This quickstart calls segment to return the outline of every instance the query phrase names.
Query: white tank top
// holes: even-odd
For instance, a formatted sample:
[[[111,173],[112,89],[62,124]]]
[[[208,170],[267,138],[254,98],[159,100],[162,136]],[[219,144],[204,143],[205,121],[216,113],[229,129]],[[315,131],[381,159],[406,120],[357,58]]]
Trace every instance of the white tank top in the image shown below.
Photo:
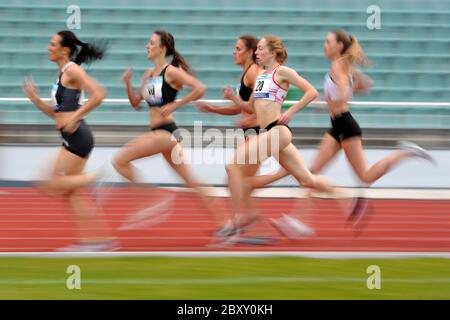
[[[335,101],[343,99],[344,98],[340,96],[340,92],[337,85],[332,79],[329,73],[325,74],[324,87],[325,95],[328,101],[329,100]],[[352,98],[353,94],[353,80],[351,74],[349,77],[349,84],[345,86],[346,94],[349,100]]]
[[[270,74],[264,73],[260,74],[256,79],[255,86],[253,91],[255,99],[260,99],[272,101],[280,103],[283,103],[286,97],[288,91],[280,86],[275,80],[275,74],[280,65],[279,65],[273,69],[273,70]]]

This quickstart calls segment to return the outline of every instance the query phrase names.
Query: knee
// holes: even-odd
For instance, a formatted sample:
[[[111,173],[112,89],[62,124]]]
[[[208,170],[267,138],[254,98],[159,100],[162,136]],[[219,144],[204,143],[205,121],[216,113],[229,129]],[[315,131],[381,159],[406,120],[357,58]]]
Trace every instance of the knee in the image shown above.
[[[359,174],[358,176],[361,182],[365,184],[372,184],[374,181],[375,180],[366,173],[362,174]]]
[[[374,182],[373,179],[372,179],[365,177],[361,179],[361,182],[367,185],[369,185],[373,183]]]
[[[239,172],[239,166],[234,163],[229,163],[231,164],[227,164],[225,168],[228,176],[233,175],[231,174],[235,174]]]
[[[303,187],[308,188],[314,189],[316,187],[317,183],[317,178],[315,175],[311,174],[309,174],[309,175],[298,180]]]
[[[122,157],[118,156],[119,157],[115,157],[112,162],[113,167],[117,170],[118,170],[122,167],[126,165],[127,163]]]
[[[314,189],[316,186],[315,179],[313,178],[307,178],[309,179],[304,179],[301,183],[303,187],[308,188]]]
[[[242,182],[242,188],[243,194],[245,194],[250,195],[253,191],[255,189],[251,178],[244,178],[244,180]]]

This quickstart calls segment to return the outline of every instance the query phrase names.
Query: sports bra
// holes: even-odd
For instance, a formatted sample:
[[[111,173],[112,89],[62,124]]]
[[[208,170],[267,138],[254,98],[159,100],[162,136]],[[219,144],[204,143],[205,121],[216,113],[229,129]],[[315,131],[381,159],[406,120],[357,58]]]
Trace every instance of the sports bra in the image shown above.
[[[51,96],[54,107],[54,112],[72,112],[77,110],[81,105],[84,98],[83,91],[79,89],[75,89],[67,88],[62,85],[61,80],[63,74],[74,62],[70,61],[63,67],[57,81],[53,85],[51,92]]]
[[[142,90],[142,95],[149,107],[160,107],[174,101],[178,92],[178,90],[170,86],[165,80],[165,74],[166,70],[169,65],[166,65],[161,72],[157,77],[150,77],[147,81],[145,85]]]
[[[328,101],[329,100],[335,101],[343,99],[344,98],[340,96],[340,92],[339,89],[337,85],[333,80],[330,74],[328,73],[325,75],[324,86],[325,95]],[[349,75],[349,84],[346,85],[345,88],[348,99],[349,100],[352,98],[353,94],[353,80],[351,75]]]
[[[264,73],[260,74],[256,80],[255,88],[253,90],[255,99],[260,99],[278,102],[279,103],[283,103],[286,98],[287,90],[280,86],[275,80],[275,74],[280,66],[280,64],[273,69],[271,73]]]
[[[243,101],[249,101],[250,98],[252,93],[253,93],[253,88],[249,87],[246,86],[244,82],[245,75],[252,65],[250,65],[245,71],[242,76],[241,79],[240,83],[237,87],[237,91],[239,95]]]
[[[260,99],[272,101],[280,103],[283,103],[286,97],[288,91],[282,87],[276,82],[275,78],[275,74],[278,69],[281,66],[279,65],[273,69],[273,70],[270,74],[264,73],[261,74],[257,77],[256,82],[254,89],[254,99]]]

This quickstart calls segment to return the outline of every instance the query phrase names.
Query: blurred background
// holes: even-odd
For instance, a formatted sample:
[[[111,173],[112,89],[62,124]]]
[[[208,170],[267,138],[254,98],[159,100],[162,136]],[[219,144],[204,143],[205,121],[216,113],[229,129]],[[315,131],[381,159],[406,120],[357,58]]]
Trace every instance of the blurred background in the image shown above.
[[[108,88],[108,100],[87,119],[95,128],[97,144],[121,144],[139,132],[147,130],[148,119],[145,113],[137,113],[129,107],[121,78],[123,71],[128,67],[135,68],[134,83],[138,86],[142,74],[150,65],[146,58],[145,46],[152,31],[163,28],[175,36],[177,47],[194,69],[198,78],[206,84],[209,89],[204,99],[222,99],[222,87],[237,85],[241,71],[233,62],[232,54],[236,39],[241,35],[249,33],[260,37],[266,34],[279,35],[286,44],[289,56],[287,63],[323,92],[323,78],[330,64],[323,56],[322,45],[328,31],[341,27],[356,36],[373,64],[366,72],[375,81],[371,94],[355,97],[355,101],[366,102],[354,105],[353,111],[364,131],[366,144],[391,146],[400,138],[413,138],[424,145],[439,148],[448,147],[450,107],[436,103],[450,102],[450,81],[448,53],[450,49],[450,1],[439,0],[391,1],[377,1],[381,16],[381,29],[368,29],[367,22],[374,12],[367,10],[373,1],[361,0],[317,0],[313,1],[281,0],[276,2],[264,0],[214,2],[194,0],[188,4],[180,0],[130,1],[94,1],[4,0],[0,6],[0,94],[6,142],[35,142],[39,143],[59,141],[48,119],[23,97],[21,83],[26,75],[32,74],[39,88],[42,97],[48,97],[56,72],[55,66],[47,59],[47,44],[52,34],[67,27],[67,21],[72,14],[65,10],[71,5],[79,6],[81,15],[80,29],[73,29],[83,41],[102,39],[109,40],[110,48],[107,58],[88,67],[89,73]],[[328,115],[313,107],[304,110],[291,124],[295,129],[295,143],[305,145],[316,145],[329,123]],[[176,113],[177,124],[186,127],[192,126],[194,120],[202,120],[204,126],[220,127],[235,126],[234,118],[200,113],[190,105]],[[289,91],[288,100],[296,100],[300,95],[294,87]]]
[[[73,30],[83,41],[108,40],[110,47],[106,58],[87,67],[88,72],[108,89],[108,95],[103,104],[88,116],[87,120],[95,133],[96,145],[90,165],[96,167],[113,155],[115,149],[102,149],[102,147],[117,147],[149,129],[146,108],[136,113],[129,105],[121,78],[123,71],[130,66],[134,68],[134,84],[138,87],[143,72],[152,66],[146,58],[145,45],[154,30],[163,29],[172,33],[176,40],[176,46],[191,65],[197,76],[209,88],[204,98],[222,104],[222,89],[226,86],[236,87],[242,70],[234,65],[232,54],[236,39],[241,35],[249,33],[261,37],[266,34],[276,34],[284,40],[289,55],[287,63],[319,89],[323,101],[323,78],[329,67],[329,62],[323,55],[323,41],[330,30],[342,28],[356,36],[372,62],[371,67],[364,71],[375,81],[370,94],[355,97],[352,112],[363,129],[365,147],[379,149],[390,149],[400,140],[410,140],[437,151],[444,164],[448,156],[444,151],[449,147],[450,111],[449,69],[450,33],[450,1],[436,0],[405,1],[401,0],[389,1],[329,0],[306,1],[278,0],[274,8],[272,0],[246,1],[243,9],[242,2],[234,0],[224,3],[196,0],[187,4],[180,0],[134,1],[36,1],[6,0],[1,3],[0,38],[0,105],[4,143],[38,146],[57,145],[61,139],[50,120],[25,98],[21,90],[24,77],[31,74],[39,87],[41,98],[49,97],[51,87],[57,73],[55,66],[47,59],[47,44],[52,34],[79,21],[78,29]],[[305,152],[305,157],[309,160],[330,122],[323,103],[318,102],[305,109],[293,119],[290,125],[294,130],[294,143]],[[234,128],[238,117],[201,113],[191,105],[180,109],[175,115],[178,125],[193,132],[194,121],[201,121],[203,129],[217,128],[224,132],[226,128]],[[398,183],[411,179],[410,172],[422,171],[421,167],[412,167],[399,176],[382,178],[381,186],[418,186],[423,182],[426,186],[450,187],[450,172],[444,168],[433,172],[433,180],[427,176],[406,184]],[[30,180],[33,167],[24,166],[15,153],[16,149],[9,149],[5,180]],[[209,173],[202,176],[208,183],[223,184],[225,173],[221,162],[215,167],[200,168]],[[354,185],[354,179],[348,179],[349,173],[343,158],[338,158],[337,165],[330,174],[345,185]],[[157,174],[150,177],[154,182],[165,183],[174,182],[176,178],[166,170],[164,175]],[[297,100],[301,95],[296,88],[290,88],[287,100]],[[374,162],[383,151],[369,152],[369,158]],[[49,153],[41,149],[33,149],[35,158]],[[213,141],[220,149],[225,141]],[[373,28],[375,22],[380,22],[379,28]],[[161,176],[171,176],[168,180]]]
[[[133,84],[138,87],[143,72],[152,66],[147,59],[145,46],[154,30],[163,29],[174,34],[178,51],[185,56],[199,79],[209,88],[204,99],[222,104],[222,87],[238,85],[241,69],[233,64],[233,51],[236,39],[243,34],[276,35],[284,40],[288,53],[287,64],[317,87],[323,100],[323,80],[330,63],[323,55],[322,45],[328,31],[341,28],[356,36],[373,64],[364,71],[375,81],[371,93],[354,97],[351,111],[363,129],[363,138],[370,164],[384,157],[399,140],[411,140],[430,150],[440,166],[434,168],[423,162],[411,162],[380,180],[373,187],[421,189],[401,200],[389,202],[382,199],[405,197],[389,190],[373,201],[379,217],[358,240],[336,216],[336,207],[320,203],[316,206],[318,238],[298,243],[284,242],[282,248],[236,247],[228,250],[284,250],[292,255],[306,251],[352,252],[420,252],[422,256],[434,253],[436,259],[396,260],[323,260],[295,258],[197,258],[141,258],[44,260],[38,257],[0,259],[0,298],[104,298],[217,299],[400,298],[449,298],[449,260],[439,258],[450,253],[449,189],[450,185],[450,0],[230,0],[224,1],[186,0],[2,0],[0,4],[0,178],[0,252],[11,255],[20,252],[45,252],[73,241],[75,237],[67,211],[60,203],[44,198],[30,187],[60,143],[60,137],[52,122],[23,96],[21,86],[25,76],[32,74],[42,98],[49,98],[57,67],[47,59],[47,44],[53,33],[67,28],[75,6],[80,9],[80,28],[73,30],[82,41],[107,40],[110,45],[106,58],[86,68],[92,76],[108,89],[107,100],[86,118],[95,134],[96,146],[88,165],[88,171],[109,162],[120,146],[134,137],[148,131],[148,116],[146,108],[137,113],[130,107],[122,81],[122,72],[130,66],[135,70]],[[205,246],[210,239],[214,224],[197,211],[199,205],[184,199],[173,212],[177,225],[170,221],[157,229],[145,228],[133,233],[116,231],[126,251],[155,252],[160,253],[183,250],[220,251]],[[309,163],[330,121],[323,104],[319,100],[294,117],[290,125],[294,129],[293,141]],[[193,132],[194,121],[201,121],[204,130],[217,127],[221,132],[235,127],[237,118],[202,113],[190,105],[176,111],[175,118],[178,125]],[[147,181],[161,185],[179,185],[180,181],[160,156],[138,162]],[[341,186],[360,186],[341,154],[325,173]],[[65,268],[70,264],[79,264],[89,279],[84,291],[75,294],[65,289]],[[223,162],[209,165],[194,163],[194,170],[208,183],[223,186],[227,182]],[[380,265],[387,280],[384,294],[365,289],[366,269],[371,263]],[[108,220],[114,228],[119,226],[127,211],[126,195],[120,193],[109,205]],[[279,214],[280,207],[287,210],[295,205],[290,194],[282,194],[283,200],[264,199],[259,203],[266,213]],[[372,5],[379,6],[381,21],[380,29],[368,29],[368,22],[375,12],[367,9]],[[292,87],[286,100],[295,101],[302,95]],[[292,178],[285,178],[277,186],[296,186]],[[216,148],[229,156],[233,150],[221,148],[221,141],[215,141]],[[195,156],[202,149],[186,148],[186,153]],[[38,283],[48,286],[46,290],[36,287]]]

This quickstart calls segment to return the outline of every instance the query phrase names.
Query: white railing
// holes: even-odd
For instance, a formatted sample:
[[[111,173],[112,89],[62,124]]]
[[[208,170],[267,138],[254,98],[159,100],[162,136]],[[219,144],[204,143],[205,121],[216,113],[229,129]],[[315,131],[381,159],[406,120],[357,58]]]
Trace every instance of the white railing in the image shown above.
[[[430,107],[450,107],[450,102],[400,102],[378,101],[352,101],[348,103],[351,105],[366,106],[386,106],[409,107],[419,106]],[[125,104],[129,103],[129,99],[104,99],[102,103],[109,104]],[[26,102],[30,100],[27,98],[0,98],[0,102]],[[207,99],[203,100],[198,100],[213,104],[220,104],[229,103],[229,100],[213,99]],[[317,100],[312,102],[311,105],[326,105],[326,101]],[[297,100],[290,100],[283,103],[286,104],[293,104],[299,101]],[[44,98],[43,101],[51,101],[51,99]],[[87,101],[87,99],[84,100]]]

